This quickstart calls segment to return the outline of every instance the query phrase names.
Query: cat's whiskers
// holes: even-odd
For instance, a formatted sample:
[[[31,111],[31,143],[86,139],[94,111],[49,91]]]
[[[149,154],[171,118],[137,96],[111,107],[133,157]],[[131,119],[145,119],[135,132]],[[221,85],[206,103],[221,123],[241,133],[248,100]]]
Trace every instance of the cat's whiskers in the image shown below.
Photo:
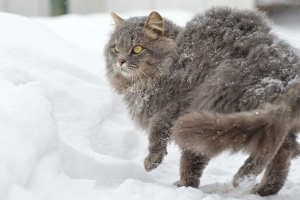
[[[140,73],[138,72],[140,72],[148,79],[149,79],[150,82],[153,83],[152,81],[147,74],[146,74],[141,70],[136,66],[138,65],[134,65],[133,64],[129,65],[129,67],[130,69],[135,71],[138,75],[140,78],[143,85],[144,83],[144,82]]]
[[[109,72],[113,72],[115,70],[112,68],[107,68],[109,69],[105,69],[108,70]]]
[[[133,76],[131,74],[131,84],[133,84]]]
[[[135,87],[135,85],[136,79],[135,81],[136,78],[133,70],[131,68],[130,70],[131,75],[131,79],[132,89],[134,93],[135,91],[134,92]]]
[[[137,65],[132,64],[128,66],[131,68],[137,68]]]
[[[112,73],[108,74],[112,77],[114,77],[116,75],[117,71],[114,67],[107,69]]]
[[[138,91],[137,86],[136,82],[137,84],[137,77],[134,71],[132,70],[133,75],[134,79],[134,82],[133,87],[135,91],[133,92],[137,92]]]
[[[138,69],[136,70],[140,71],[143,75],[145,75],[150,82],[153,83],[151,79],[150,79],[148,75],[145,74],[142,70]]]
[[[136,90],[137,93],[139,89],[139,84],[137,84],[138,80],[138,75],[137,77],[136,73],[137,75],[136,70],[131,70],[135,73],[133,73],[135,78],[135,82],[134,86]]]
[[[134,69],[135,71],[138,75],[142,83],[143,85],[144,83],[138,71],[139,70]]]

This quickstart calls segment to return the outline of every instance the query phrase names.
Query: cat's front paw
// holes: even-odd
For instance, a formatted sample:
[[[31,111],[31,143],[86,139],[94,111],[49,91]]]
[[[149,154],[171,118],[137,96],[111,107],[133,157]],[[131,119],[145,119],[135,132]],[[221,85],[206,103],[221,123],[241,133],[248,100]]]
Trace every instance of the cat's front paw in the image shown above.
[[[158,166],[162,161],[164,157],[167,153],[166,151],[158,151],[160,152],[151,153],[151,151],[145,159],[144,162],[144,166],[147,172],[149,172],[158,167]]]

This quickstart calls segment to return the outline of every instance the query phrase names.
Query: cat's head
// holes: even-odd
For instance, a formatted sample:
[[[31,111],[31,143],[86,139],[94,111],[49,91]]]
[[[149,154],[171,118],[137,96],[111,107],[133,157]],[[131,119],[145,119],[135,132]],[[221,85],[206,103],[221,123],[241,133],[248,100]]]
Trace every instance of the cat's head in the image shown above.
[[[105,49],[106,62],[107,66],[107,73],[109,78],[115,87],[129,86],[133,84],[145,83],[153,81],[160,78],[164,78],[169,75],[175,62],[178,58],[176,39],[181,28],[168,20],[162,18],[159,13],[154,11],[147,17],[133,17],[125,20],[113,13],[111,13],[113,19],[115,23],[115,28]]]

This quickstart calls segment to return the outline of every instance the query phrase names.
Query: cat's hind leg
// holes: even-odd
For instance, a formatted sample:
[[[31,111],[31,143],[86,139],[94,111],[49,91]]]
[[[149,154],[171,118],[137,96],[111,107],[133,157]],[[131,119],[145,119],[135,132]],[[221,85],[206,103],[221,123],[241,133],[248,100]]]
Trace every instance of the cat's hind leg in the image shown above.
[[[251,186],[254,182],[256,178],[267,166],[272,168],[271,166],[277,167],[276,161],[274,164],[268,164],[275,161],[273,157],[279,156],[277,152],[281,152],[282,146],[284,146],[285,138],[289,136],[283,132],[289,132],[283,129],[279,129],[275,130],[271,128],[270,130],[282,133],[277,135],[267,137],[257,141],[253,143],[253,148],[249,157],[240,168],[234,177],[233,182],[233,186],[237,188],[247,188]],[[293,153],[292,151],[287,159],[289,160]]]
[[[298,144],[296,140],[295,129],[290,130],[292,131],[285,131],[289,133],[284,137],[282,137],[286,134],[279,134],[275,140],[273,136],[270,140],[265,140],[261,146],[256,146],[256,147],[248,159],[247,159],[234,177],[233,181],[233,185],[238,188],[247,188],[253,184],[256,177],[259,174],[266,168],[264,176],[260,184],[252,189],[252,193],[257,193],[264,196],[275,194],[281,189],[286,179],[286,178],[290,164],[290,161],[294,153],[298,148]],[[283,129],[279,132],[285,132]]]
[[[189,150],[183,150],[182,153],[180,163],[180,180],[173,184],[179,187],[184,186],[188,187],[188,186],[196,188],[199,187],[200,182],[200,178],[202,175],[204,169],[208,163],[210,159],[211,158],[209,158],[203,154],[198,154],[193,152]]]
[[[265,154],[261,155],[251,154],[249,157],[240,168],[233,178],[233,186],[237,188],[245,188],[245,189],[250,187],[253,185],[256,178],[265,168],[266,166],[270,161],[270,156],[272,159],[273,155],[271,154]]]
[[[283,144],[275,156],[268,165],[265,171],[264,176],[261,181],[258,185],[252,188],[251,193],[255,193],[260,195],[261,196],[265,196],[270,195],[277,194],[279,191],[283,186],[286,180],[288,173],[290,165],[290,162],[292,158],[294,153],[298,150],[298,144],[296,139],[296,135],[294,135],[298,132],[294,129],[292,129],[289,133],[289,134],[285,139]]]

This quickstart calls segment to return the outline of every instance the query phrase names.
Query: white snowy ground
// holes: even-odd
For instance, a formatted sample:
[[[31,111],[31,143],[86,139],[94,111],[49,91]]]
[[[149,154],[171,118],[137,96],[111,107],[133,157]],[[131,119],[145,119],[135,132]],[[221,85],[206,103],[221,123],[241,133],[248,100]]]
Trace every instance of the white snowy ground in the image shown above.
[[[136,130],[127,115],[125,107],[119,96],[113,93],[105,78],[105,69],[103,49],[112,28],[112,21],[108,13],[83,16],[71,15],[55,18],[36,18],[32,19],[0,12],[0,200],[38,200],[42,199],[57,200],[114,200],[153,199],[157,200],[174,199],[182,200],[245,199],[257,200],[261,199],[290,200],[300,199],[300,173],[299,169],[300,159],[294,160],[286,183],[279,194],[265,198],[232,188],[231,181],[233,176],[246,157],[245,155],[229,155],[225,153],[210,162],[203,175],[200,189],[186,188],[178,188],[172,185],[179,177],[179,151],[173,143],[168,148],[169,153],[166,157],[163,164],[150,173],[144,171],[143,160],[147,154],[147,138],[145,134]],[[162,11],[163,15],[183,26],[191,17],[191,13],[180,11]],[[277,32],[300,48],[299,29],[287,30],[277,26]],[[124,17],[150,13],[145,11],[119,14]]]

